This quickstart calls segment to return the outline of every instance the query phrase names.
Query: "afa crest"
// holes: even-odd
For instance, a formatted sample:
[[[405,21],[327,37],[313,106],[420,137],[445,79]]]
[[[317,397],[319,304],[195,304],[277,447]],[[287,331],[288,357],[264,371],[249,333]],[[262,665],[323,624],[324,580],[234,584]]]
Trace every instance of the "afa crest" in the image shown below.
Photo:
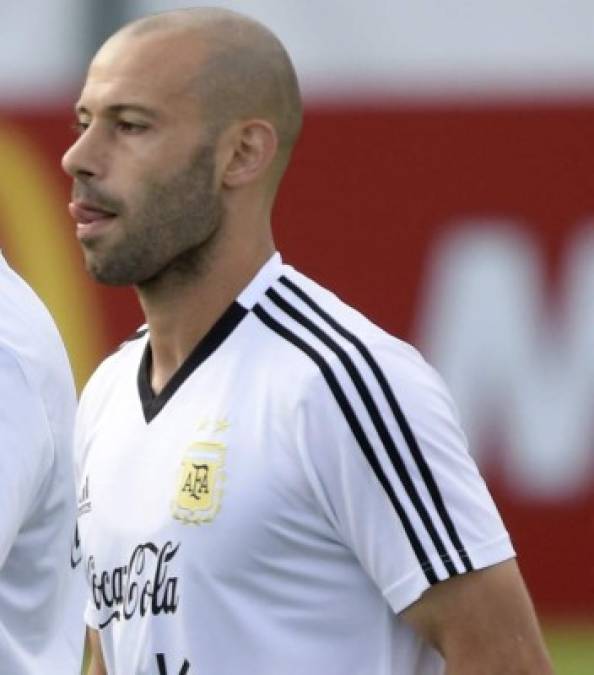
[[[189,446],[183,457],[179,473],[176,491],[176,496],[172,504],[172,513],[175,518],[185,523],[197,524],[210,521],[214,518],[220,507],[223,489],[224,473],[225,444],[213,442],[197,442]]]

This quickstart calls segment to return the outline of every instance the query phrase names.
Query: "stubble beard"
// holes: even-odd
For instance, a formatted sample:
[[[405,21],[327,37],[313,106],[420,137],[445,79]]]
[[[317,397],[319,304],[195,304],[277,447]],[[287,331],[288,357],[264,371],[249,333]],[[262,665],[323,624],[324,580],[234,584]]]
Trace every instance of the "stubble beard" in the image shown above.
[[[214,149],[210,146],[201,146],[188,166],[166,182],[151,181],[145,185],[143,202],[136,211],[127,216],[127,227],[121,240],[106,251],[95,250],[92,244],[85,247],[85,256],[88,270],[97,281],[109,285],[133,285],[146,290],[163,286],[183,284],[189,280],[202,277],[208,269],[221,229],[223,217],[223,208],[220,196],[214,192]]]

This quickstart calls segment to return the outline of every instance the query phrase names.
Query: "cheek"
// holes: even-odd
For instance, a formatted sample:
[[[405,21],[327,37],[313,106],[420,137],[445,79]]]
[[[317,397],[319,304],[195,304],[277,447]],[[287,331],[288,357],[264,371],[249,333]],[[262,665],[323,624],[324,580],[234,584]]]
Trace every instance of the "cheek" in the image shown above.
[[[119,181],[116,187],[122,203],[125,214],[133,214],[143,210],[147,202],[154,198],[154,188],[155,182],[151,172],[147,171],[146,167],[132,166],[121,172]]]

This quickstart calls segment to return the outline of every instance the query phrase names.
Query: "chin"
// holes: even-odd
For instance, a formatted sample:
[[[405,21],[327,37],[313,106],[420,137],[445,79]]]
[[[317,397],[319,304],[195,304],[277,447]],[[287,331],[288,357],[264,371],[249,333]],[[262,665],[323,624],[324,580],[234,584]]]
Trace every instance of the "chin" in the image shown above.
[[[87,269],[91,277],[96,281],[105,285],[116,286],[126,286],[134,284],[136,282],[130,280],[125,276],[113,270],[100,265],[93,261],[87,262]]]

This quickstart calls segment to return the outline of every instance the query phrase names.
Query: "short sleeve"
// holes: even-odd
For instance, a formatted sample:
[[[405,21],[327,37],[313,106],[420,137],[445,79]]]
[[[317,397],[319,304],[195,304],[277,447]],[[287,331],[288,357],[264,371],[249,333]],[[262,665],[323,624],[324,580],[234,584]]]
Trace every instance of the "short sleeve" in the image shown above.
[[[514,556],[510,539],[487,488],[472,459],[453,404],[443,382],[412,347],[388,337],[371,349],[361,344],[330,364],[312,383],[300,409],[298,443],[304,467],[317,498],[342,539],[353,552],[392,607],[398,613],[417,599],[428,587],[453,576],[500,562]]]
[[[44,481],[53,462],[54,449],[44,408],[40,395],[30,384],[17,358],[11,352],[0,348],[0,387],[1,393],[0,416],[0,567],[4,564],[20,528],[39,497]]]

